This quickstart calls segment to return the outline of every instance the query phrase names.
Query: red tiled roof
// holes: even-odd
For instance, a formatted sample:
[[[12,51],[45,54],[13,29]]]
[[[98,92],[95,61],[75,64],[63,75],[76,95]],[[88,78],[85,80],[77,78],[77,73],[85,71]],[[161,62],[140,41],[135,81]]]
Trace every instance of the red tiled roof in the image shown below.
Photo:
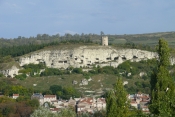
[[[19,94],[13,94],[13,96],[19,96]]]
[[[133,104],[138,103],[135,101],[131,101],[133,102],[129,102]]]
[[[79,108],[84,108],[86,106],[78,105]]]
[[[148,106],[144,106],[141,108],[148,108]]]
[[[86,102],[84,103],[92,104],[93,102],[93,98],[86,98],[82,100],[81,99],[79,103],[81,103]]]
[[[57,96],[55,95],[44,95],[44,98],[55,98]]]
[[[147,99],[148,98],[149,100],[149,97],[147,96],[142,96],[140,98],[144,99],[142,98]]]
[[[60,108],[50,108],[51,111],[60,111]]]
[[[149,100],[141,100],[143,101],[139,101],[142,102],[149,102]]]
[[[59,102],[56,100],[52,100],[54,101],[50,101],[53,102]]]
[[[106,103],[105,98],[98,98],[97,102],[99,100],[104,103]]]

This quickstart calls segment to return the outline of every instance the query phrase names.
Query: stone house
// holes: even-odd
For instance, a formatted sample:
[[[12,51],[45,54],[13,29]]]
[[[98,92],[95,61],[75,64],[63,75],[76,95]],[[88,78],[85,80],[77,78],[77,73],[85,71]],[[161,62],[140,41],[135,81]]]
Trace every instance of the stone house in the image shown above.
[[[44,95],[44,96],[40,93],[34,93],[31,97],[31,99],[38,99],[38,100],[40,104],[41,105],[42,105],[46,102],[49,102],[51,104],[54,102],[52,101],[57,101],[57,99],[56,95]]]
[[[44,98],[42,94],[40,93],[34,93],[31,97],[31,99],[37,99],[39,101],[40,105],[43,105],[44,101]]]
[[[94,113],[96,111],[103,110],[101,109],[106,109],[106,103],[105,98],[100,98],[94,99],[96,98],[85,97],[87,98],[80,99],[77,103],[77,110],[76,108],[78,114],[79,113],[86,112],[90,113]]]
[[[128,95],[128,99],[130,100],[130,105],[138,109],[140,109],[145,113],[149,113],[149,110],[148,105],[150,101],[150,97],[149,94],[144,94],[140,92],[139,92],[136,94],[132,95]]]
[[[78,103],[77,104],[77,113],[80,113],[85,111],[88,112],[93,112],[94,108],[93,110],[95,100],[93,98],[85,97],[87,98],[80,99]]]
[[[57,96],[55,95],[44,95],[43,100],[44,98],[44,102],[48,102],[51,103],[52,101],[56,101],[57,100]]]
[[[95,104],[94,102],[94,107],[98,109],[96,110],[102,110],[106,109],[106,103],[105,98],[97,98]]]
[[[13,94],[12,98],[15,99],[17,99],[19,96],[19,94]]]

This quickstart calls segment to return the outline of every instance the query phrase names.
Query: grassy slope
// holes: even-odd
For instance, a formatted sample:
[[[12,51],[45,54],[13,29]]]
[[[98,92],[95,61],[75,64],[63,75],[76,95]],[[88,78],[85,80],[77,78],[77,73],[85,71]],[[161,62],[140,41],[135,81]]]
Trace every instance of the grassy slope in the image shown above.
[[[117,76],[110,74],[100,74],[92,76],[92,81],[90,81],[88,85],[84,86],[79,86],[79,84],[84,77],[82,74],[72,74],[68,75],[57,76],[41,77],[29,77],[25,80],[22,81],[18,80],[13,80],[14,85],[15,84],[19,84],[28,88],[32,88],[36,90],[48,90],[51,85],[60,85],[64,87],[66,86],[74,87],[80,91],[82,91],[82,92],[86,90],[94,91],[98,92],[98,90],[103,90],[103,91],[113,87],[113,85],[116,81]],[[123,78],[123,81],[127,81],[129,82],[128,87],[136,87],[134,83],[138,81],[143,82],[149,82],[148,80],[144,81],[142,78],[134,77],[136,78],[129,79]],[[72,83],[73,79],[74,80],[78,81],[78,84],[74,85]],[[33,84],[37,84],[37,86],[33,86]]]

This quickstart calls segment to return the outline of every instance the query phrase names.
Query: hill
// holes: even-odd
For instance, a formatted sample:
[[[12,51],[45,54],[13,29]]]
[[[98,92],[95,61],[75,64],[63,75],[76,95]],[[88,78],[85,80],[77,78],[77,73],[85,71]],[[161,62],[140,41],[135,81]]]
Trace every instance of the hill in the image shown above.
[[[53,42],[57,42],[75,40],[80,40],[82,41],[89,40],[95,43],[100,43],[100,41],[101,35],[93,34],[84,34],[82,33],[81,35],[77,34],[72,35],[70,34],[66,34],[63,36],[58,35],[60,34],[53,35],[43,34],[39,34],[35,37],[30,37],[28,38],[19,36],[18,38],[10,39],[8,39],[0,38],[0,48],[3,47],[9,47],[22,45],[37,44],[45,44]],[[142,44],[151,46],[155,46],[155,45],[158,41],[158,39],[163,38],[167,41],[168,41],[169,45],[172,46],[175,44],[175,39],[174,41],[175,36],[175,32],[160,32],[156,33],[138,34],[134,34],[116,35],[111,35],[105,34],[107,35],[109,39],[109,43],[114,44],[122,44],[129,43]]]

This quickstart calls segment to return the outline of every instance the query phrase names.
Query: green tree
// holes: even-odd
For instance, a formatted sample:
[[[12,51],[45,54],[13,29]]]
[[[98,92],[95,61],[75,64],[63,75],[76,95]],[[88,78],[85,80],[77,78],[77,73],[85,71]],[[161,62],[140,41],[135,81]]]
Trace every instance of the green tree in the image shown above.
[[[58,112],[56,117],[76,117],[76,115],[75,111],[70,109],[71,108],[66,108],[68,109],[61,109],[61,110],[59,113]]]
[[[32,99],[28,101],[28,104],[29,106],[38,108],[40,104],[38,100],[36,99]]]
[[[40,107],[34,111],[30,116],[31,117],[56,117],[56,112],[55,114],[51,112],[51,111],[44,107]]]
[[[100,33],[102,37],[104,34],[104,32],[102,31]]]
[[[116,84],[114,85],[114,89],[110,91],[107,95],[106,99],[107,107],[107,117],[125,117],[129,116],[129,104],[127,98],[127,93],[124,88],[123,86],[123,82],[121,78],[118,78]]]
[[[166,41],[162,39],[160,39],[159,42],[159,44],[157,48],[158,56],[157,68],[154,71],[152,75],[150,83],[151,83],[151,103],[149,107],[151,113],[155,115],[155,116],[168,117],[174,117],[175,115],[175,94],[175,88],[173,80],[170,75],[168,70],[168,66],[170,65],[170,52],[168,45]]]

